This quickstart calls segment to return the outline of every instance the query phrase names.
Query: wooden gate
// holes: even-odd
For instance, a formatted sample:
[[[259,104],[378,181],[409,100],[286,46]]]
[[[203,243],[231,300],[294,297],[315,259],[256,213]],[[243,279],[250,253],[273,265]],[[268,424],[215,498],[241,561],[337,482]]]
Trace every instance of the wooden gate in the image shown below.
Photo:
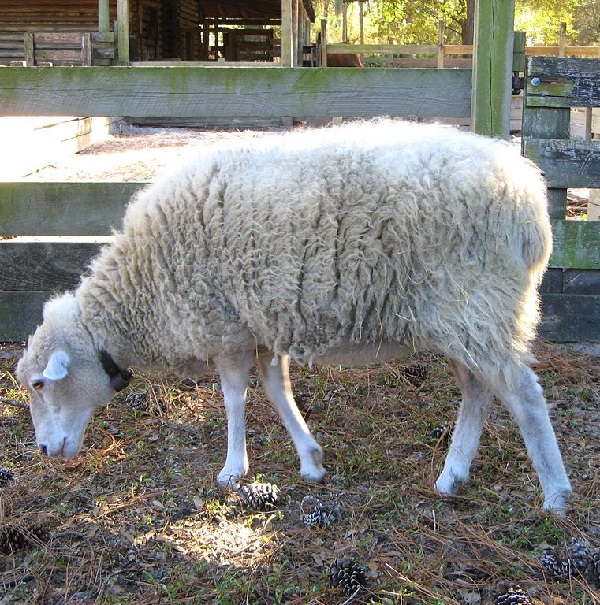
[[[600,60],[545,57],[530,57],[527,63],[525,104],[523,118],[523,152],[544,170],[549,188],[550,215],[553,221],[554,249],[550,265],[542,286],[542,307],[543,313],[542,336],[554,341],[600,340],[600,221],[567,220],[567,188],[600,188],[600,141],[571,140],[569,130],[571,107],[600,107]]]

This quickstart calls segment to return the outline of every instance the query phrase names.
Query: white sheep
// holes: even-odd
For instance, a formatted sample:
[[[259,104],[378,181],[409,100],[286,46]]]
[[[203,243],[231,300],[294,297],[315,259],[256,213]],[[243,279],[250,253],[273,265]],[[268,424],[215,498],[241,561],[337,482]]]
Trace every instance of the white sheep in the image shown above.
[[[317,481],[323,479],[322,452],[295,405],[288,375],[289,356],[302,363],[360,365],[391,360],[408,350],[429,349],[445,354],[452,362],[463,397],[450,449],[436,487],[441,494],[453,494],[468,477],[491,399],[496,395],[516,418],[543,489],[545,508],[562,513],[571,490],[538,379],[530,367],[529,345],[539,318],[537,288],[551,251],[551,231],[546,208],[545,185],[539,171],[506,143],[438,126],[383,120],[278,136],[213,150],[165,180],[142,191],[128,207],[122,229],[95,260],[77,290],[47,302],[42,320],[17,368],[18,379],[30,389],[32,415],[39,447],[50,456],[72,458],[80,451],[84,431],[96,407],[105,405],[130,377],[122,368],[166,369],[192,379],[213,366],[220,376],[228,420],[228,450],[218,482],[233,485],[248,472],[244,411],[249,371],[256,364],[269,398],[274,402],[295,444],[304,477]]]

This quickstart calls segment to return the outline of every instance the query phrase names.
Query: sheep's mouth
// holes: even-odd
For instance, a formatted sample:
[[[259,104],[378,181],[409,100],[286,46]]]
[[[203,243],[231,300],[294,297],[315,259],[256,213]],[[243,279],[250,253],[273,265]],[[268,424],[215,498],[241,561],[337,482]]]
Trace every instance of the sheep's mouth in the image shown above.
[[[51,458],[57,459],[70,460],[76,457],[80,451],[81,447],[77,445],[73,446],[74,445],[69,446],[69,441],[68,437],[64,437],[61,443],[60,443],[55,447],[50,449],[48,445],[44,443],[38,445],[42,454]]]

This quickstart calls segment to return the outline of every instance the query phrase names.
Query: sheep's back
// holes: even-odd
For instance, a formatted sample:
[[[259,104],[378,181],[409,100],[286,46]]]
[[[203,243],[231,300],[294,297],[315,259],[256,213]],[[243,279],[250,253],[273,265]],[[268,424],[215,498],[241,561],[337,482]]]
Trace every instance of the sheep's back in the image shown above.
[[[211,247],[215,252],[221,283],[233,307],[260,343],[279,353],[290,352],[302,361],[322,354],[343,342],[397,341],[453,349],[499,347],[525,349],[537,319],[536,285],[549,253],[550,240],[543,186],[538,171],[502,143],[445,129],[433,130],[411,142],[326,141],[307,150],[281,147],[272,152],[247,153],[247,163],[241,170],[239,154],[231,169],[224,160],[217,177],[222,184],[207,201],[213,223]]]
[[[101,263],[125,263],[137,278],[136,293],[129,302],[135,307],[144,301],[155,325],[164,325],[155,346],[191,350],[194,355],[257,345],[307,361],[346,343],[402,342],[417,347],[428,346],[451,353],[466,361],[487,351],[525,355],[537,321],[536,286],[547,261],[551,243],[543,183],[538,171],[504,143],[442,127],[385,122],[271,137],[270,141],[212,152],[142,193],[128,209],[122,234]]]

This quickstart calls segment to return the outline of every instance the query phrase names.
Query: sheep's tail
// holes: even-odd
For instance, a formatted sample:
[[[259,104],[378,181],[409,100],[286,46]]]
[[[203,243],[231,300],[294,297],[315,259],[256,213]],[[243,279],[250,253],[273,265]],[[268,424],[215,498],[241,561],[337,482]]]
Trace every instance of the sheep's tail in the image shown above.
[[[546,184],[538,168],[531,163],[527,162],[533,174],[526,178],[527,184],[525,191],[527,199],[527,207],[533,210],[534,216],[527,218],[522,226],[522,232],[521,251],[523,260],[528,268],[536,288],[538,287],[549,261],[552,250],[553,241],[551,224],[548,213],[548,205]]]

